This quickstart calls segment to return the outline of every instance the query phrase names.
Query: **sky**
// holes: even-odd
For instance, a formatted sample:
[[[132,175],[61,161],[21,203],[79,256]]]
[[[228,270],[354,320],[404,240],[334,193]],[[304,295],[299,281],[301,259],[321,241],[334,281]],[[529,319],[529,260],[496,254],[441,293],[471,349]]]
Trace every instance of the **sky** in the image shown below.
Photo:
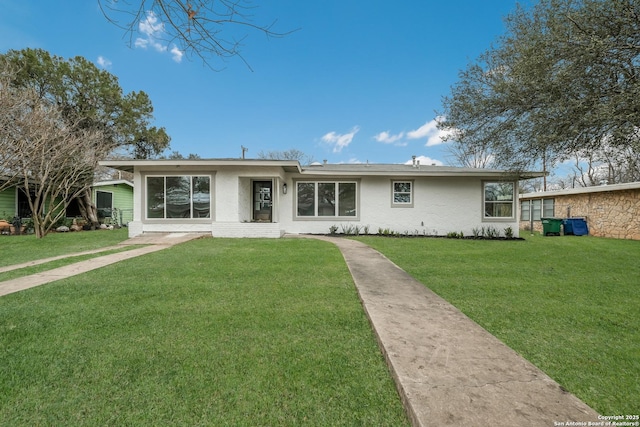
[[[442,110],[442,98],[448,95],[459,74],[505,32],[504,17],[515,9],[517,0],[404,0],[395,2],[376,0],[286,0],[254,1],[253,20],[256,24],[274,24],[274,31],[291,33],[281,38],[267,38],[262,33],[247,31],[241,53],[248,65],[238,58],[212,63],[218,70],[213,70],[196,57],[190,57],[172,44],[161,41],[162,23],[151,19],[140,23],[138,33],[130,35],[105,19],[96,0],[0,0],[0,53],[11,49],[40,48],[63,58],[82,56],[116,76],[124,92],[145,91],[154,105],[154,126],[164,127],[171,138],[171,150],[186,155],[192,153],[204,158],[241,158],[243,146],[247,148],[246,158],[256,158],[262,152],[298,149],[316,161],[334,163],[408,163],[414,154],[424,164],[451,164],[451,158],[434,122]]]

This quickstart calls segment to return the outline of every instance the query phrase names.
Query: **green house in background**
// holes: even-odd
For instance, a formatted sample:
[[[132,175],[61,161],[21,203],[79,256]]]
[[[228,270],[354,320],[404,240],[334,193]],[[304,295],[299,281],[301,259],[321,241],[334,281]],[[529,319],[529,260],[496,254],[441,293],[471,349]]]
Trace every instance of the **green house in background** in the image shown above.
[[[112,224],[125,225],[133,219],[133,183],[125,180],[114,180],[112,181],[104,181],[95,183],[92,188],[92,201],[96,204],[101,222],[107,222]],[[29,217],[30,213],[27,201],[24,193],[15,187],[11,187],[4,190],[0,191],[0,219],[4,219],[10,222],[15,216],[19,216],[24,219]],[[67,217],[72,218],[77,217],[79,214],[76,204],[72,203],[67,210]]]
[[[98,211],[98,215],[101,222],[106,221],[115,224],[127,226],[128,222],[133,221],[133,183],[126,180],[114,180],[110,181],[105,181],[94,183],[92,190],[92,199],[96,206]]]

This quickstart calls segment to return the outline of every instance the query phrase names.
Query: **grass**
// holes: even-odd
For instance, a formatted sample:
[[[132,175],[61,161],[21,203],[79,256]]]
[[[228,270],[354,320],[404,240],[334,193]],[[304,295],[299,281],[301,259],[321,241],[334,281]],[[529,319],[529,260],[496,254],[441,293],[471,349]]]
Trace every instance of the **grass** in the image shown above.
[[[96,253],[80,255],[69,255],[59,259],[52,259],[51,261],[30,266],[15,269],[10,271],[0,272],[0,282],[30,275],[39,273],[78,262],[92,259],[98,257],[134,249],[141,247],[143,245],[125,245],[127,246],[101,251]]]
[[[37,239],[34,235],[10,236],[0,236],[0,267],[67,254],[86,251],[116,245],[122,242],[128,238],[128,232],[126,228],[112,230],[100,230],[83,232],[51,233],[41,239]]]
[[[575,236],[547,237],[526,235],[526,241],[483,241],[440,239],[400,239],[368,237],[357,238],[383,253],[397,264],[533,363],[601,414],[637,414],[640,389],[640,242]]]
[[[359,301],[351,277],[337,248],[325,242],[301,240],[200,239],[80,275],[0,298],[0,425],[159,425],[168,426],[355,425],[397,426],[408,425],[398,396]]]

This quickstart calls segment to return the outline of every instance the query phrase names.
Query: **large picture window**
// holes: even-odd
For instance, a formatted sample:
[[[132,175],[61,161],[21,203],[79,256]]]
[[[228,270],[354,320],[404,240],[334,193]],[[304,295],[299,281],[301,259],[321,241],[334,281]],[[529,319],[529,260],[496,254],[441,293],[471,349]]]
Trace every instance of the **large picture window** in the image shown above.
[[[489,219],[507,219],[514,218],[514,202],[515,188],[513,182],[486,182],[484,185],[484,218]]]
[[[297,182],[296,189],[296,208],[298,217],[355,217],[357,214],[356,199],[356,182]]]
[[[190,218],[210,218],[210,176],[149,176],[146,181],[147,204],[146,209],[148,219]]]

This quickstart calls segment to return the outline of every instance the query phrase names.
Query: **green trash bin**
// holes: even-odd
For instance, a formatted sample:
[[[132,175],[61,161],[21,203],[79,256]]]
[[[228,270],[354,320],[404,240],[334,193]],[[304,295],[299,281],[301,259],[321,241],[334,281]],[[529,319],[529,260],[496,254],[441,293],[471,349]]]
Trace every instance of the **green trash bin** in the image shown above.
[[[555,235],[560,236],[561,232],[562,220],[561,218],[541,218],[542,223],[543,227],[543,236]]]

